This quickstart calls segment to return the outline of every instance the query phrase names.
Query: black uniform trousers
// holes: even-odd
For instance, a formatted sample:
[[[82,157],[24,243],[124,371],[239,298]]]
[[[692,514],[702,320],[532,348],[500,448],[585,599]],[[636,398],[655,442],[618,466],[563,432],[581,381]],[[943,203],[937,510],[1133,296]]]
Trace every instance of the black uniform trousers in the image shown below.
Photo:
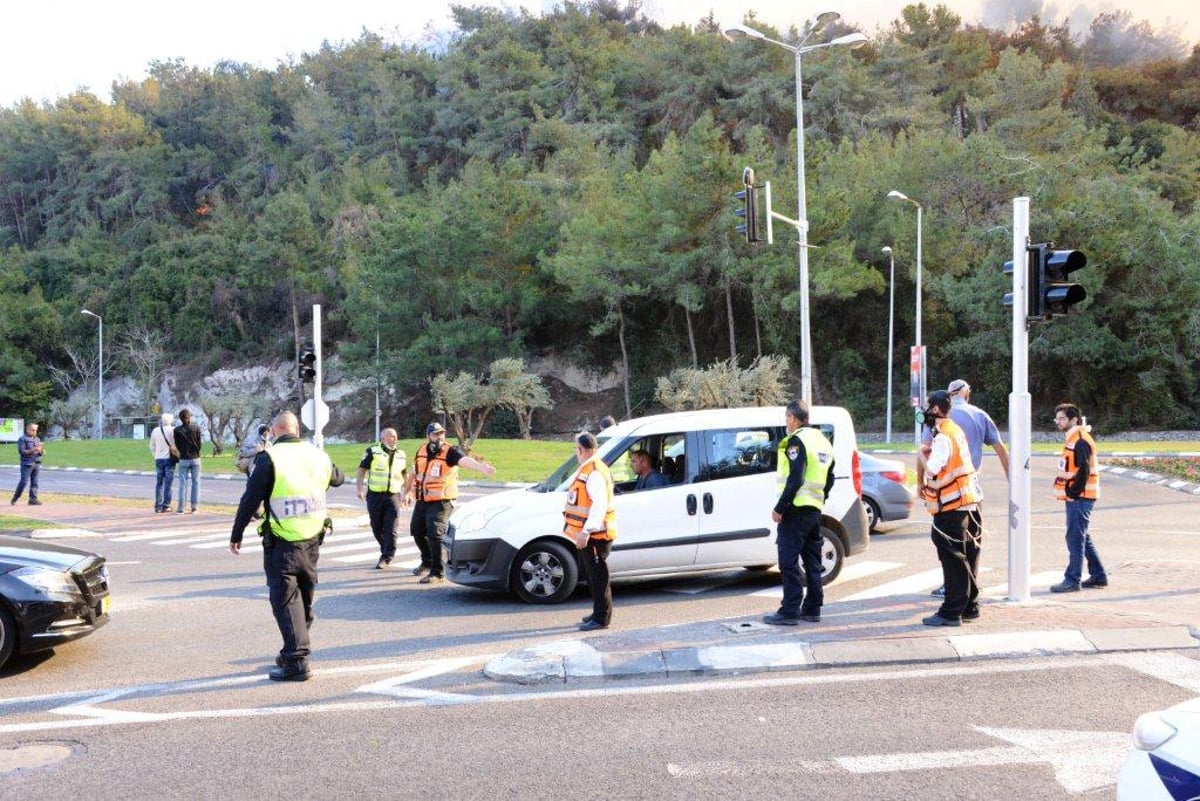
[[[577,552],[578,560],[586,575],[593,603],[592,619],[604,626],[610,625],[613,608],[611,587],[607,559],[611,551],[612,544],[611,540],[592,537],[588,539],[586,547]]]
[[[958,510],[933,514],[933,527],[931,538],[935,546],[942,569],[945,594],[937,615],[949,620],[959,620],[969,604],[976,603],[978,596],[978,587],[971,567],[978,564],[979,550],[976,540],[970,536],[969,529],[971,512]]]
[[[264,566],[272,610],[283,640],[283,646],[280,652],[285,667],[306,668],[310,650],[309,629],[313,620],[312,608],[317,577],[317,563],[319,555],[319,541],[317,537],[296,542],[286,541],[268,534],[264,541]]]
[[[444,577],[443,545],[449,517],[453,509],[453,500],[429,501],[417,500],[414,506],[410,526],[410,532],[421,554],[421,563],[429,567],[430,575]]]
[[[389,562],[394,558],[396,549],[396,524],[400,509],[401,497],[399,493],[378,492],[368,490],[366,497],[366,502],[369,520],[373,534],[379,545],[381,558]]]
[[[783,595],[778,613],[792,619],[801,614],[810,615],[819,615],[823,604],[823,592],[821,554],[823,539],[820,526],[821,511],[814,507],[790,507],[783,514],[777,529],[777,557],[782,580]]]

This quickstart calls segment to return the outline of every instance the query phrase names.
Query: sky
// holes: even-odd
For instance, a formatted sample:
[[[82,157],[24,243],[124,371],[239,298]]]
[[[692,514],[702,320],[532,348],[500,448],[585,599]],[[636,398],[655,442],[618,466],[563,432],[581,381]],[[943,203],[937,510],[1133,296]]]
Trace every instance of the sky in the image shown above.
[[[390,0],[345,0],[318,4],[255,0],[210,0],[190,8],[141,0],[111,0],[107,3],[65,4],[25,0],[7,5],[0,25],[0,107],[9,108],[24,98],[47,103],[85,87],[108,103],[112,80],[142,80],[150,63],[181,58],[189,66],[207,69],[224,59],[270,69],[320,49],[324,41],[334,45],[357,39],[365,29],[390,41],[418,44],[435,40],[431,32],[451,30],[450,0],[423,0],[419,3]],[[843,20],[871,34],[898,17],[902,7],[917,0],[811,0],[643,0],[642,12],[663,24],[694,24],[711,12],[722,25],[739,23],[749,10],[758,18],[781,29],[802,24],[807,17],[829,8],[843,12]],[[1145,20],[1158,31],[1171,26],[1190,44],[1200,39],[1200,3],[1173,0],[1122,0],[942,0],[966,22],[984,22],[991,27],[1003,27],[999,20],[1040,8],[1044,22],[1072,19],[1072,30],[1083,32],[1091,12],[1129,8],[1135,20]],[[505,1],[457,0],[461,4],[537,10],[554,6],[549,0]]]

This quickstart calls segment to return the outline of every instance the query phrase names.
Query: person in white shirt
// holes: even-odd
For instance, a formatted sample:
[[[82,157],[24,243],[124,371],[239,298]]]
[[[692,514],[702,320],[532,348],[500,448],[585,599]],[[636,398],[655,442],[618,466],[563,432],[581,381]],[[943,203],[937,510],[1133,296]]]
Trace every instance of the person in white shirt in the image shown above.
[[[174,416],[169,413],[162,413],[160,420],[160,425],[152,431],[149,440],[149,447],[155,462],[155,513],[164,513],[169,511],[174,473],[178,453],[176,449],[174,460],[171,453],[175,449],[173,424]]]
[[[570,482],[564,512],[564,535],[573,541],[579,550],[579,561],[586,574],[593,601],[593,612],[582,620],[579,630],[588,631],[609,628],[612,615],[612,598],[607,559],[616,535],[616,524],[613,503],[614,485],[610,469],[596,454],[598,446],[595,436],[588,432],[583,432],[575,437],[575,454],[580,466]]]

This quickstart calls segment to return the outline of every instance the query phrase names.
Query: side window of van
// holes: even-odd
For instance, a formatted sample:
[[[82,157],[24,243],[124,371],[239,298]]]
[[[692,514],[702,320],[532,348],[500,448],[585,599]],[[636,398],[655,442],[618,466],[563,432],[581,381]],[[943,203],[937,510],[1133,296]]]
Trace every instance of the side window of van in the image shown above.
[[[705,450],[703,466],[698,480],[709,481],[775,471],[776,446],[783,431],[768,427],[742,428],[704,431],[701,435]]]
[[[650,457],[651,471],[665,477],[668,484],[679,484],[685,480],[687,468],[686,443],[686,435],[682,433],[677,434],[655,435],[631,442],[628,447],[613,458],[610,467],[617,490],[621,492],[633,490],[639,478],[633,468],[631,456],[636,451],[645,451]],[[662,486],[659,479],[649,483],[648,488],[657,488]]]

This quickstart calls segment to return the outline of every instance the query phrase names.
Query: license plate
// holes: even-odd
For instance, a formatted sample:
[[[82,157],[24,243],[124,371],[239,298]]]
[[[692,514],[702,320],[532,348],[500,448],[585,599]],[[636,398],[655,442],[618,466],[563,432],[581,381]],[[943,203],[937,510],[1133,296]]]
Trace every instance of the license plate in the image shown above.
[[[110,611],[111,607],[111,595],[102,598],[101,603],[101,614],[107,615]]]

